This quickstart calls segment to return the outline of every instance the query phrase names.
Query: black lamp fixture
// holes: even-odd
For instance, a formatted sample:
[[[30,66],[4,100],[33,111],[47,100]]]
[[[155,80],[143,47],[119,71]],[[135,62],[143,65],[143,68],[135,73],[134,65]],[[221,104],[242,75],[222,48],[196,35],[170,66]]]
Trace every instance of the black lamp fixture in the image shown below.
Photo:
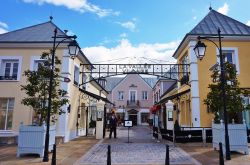
[[[226,159],[229,160],[231,159],[230,152],[229,136],[228,131],[228,119],[226,105],[226,100],[225,83],[226,83],[225,76],[225,67],[224,65],[225,57],[222,53],[221,39],[223,38],[221,35],[221,31],[219,27],[218,29],[218,34],[214,36],[199,36],[197,37],[198,41],[194,48],[194,52],[195,52],[198,59],[203,60],[201,59],[205,56],[206,46],[206,45],[200,41],[202,39],[207,40],[211,42],[215,45],[219,52],[220,66],[221,75],[220,73],[221,84],[220,91],[221,89],[221,96],[223,103],[223,113],[224,117],[225,133],[225,145],[226,155]],[[218,41],[219,45],[212,40],[214,39],[218,39]]]
[[[201,43],[200,39],[196,45],[195,44],[194,51],[196,55],[199,60],[202,60],[205,55],[206,49],[207,46],[202,42]]]
[[[77,55],[79,50],[79,47],[76,41],[74,40],[77,38],[76,36],[60,35],[57,34],[58,30],[56,27],[54,31],[54,36],[52,36],[53,40],[53,44],[51,58],[52,58],[50,74],[49,85],[49,90],[48,105],[48,109],[46,125],[46,129],[45,144],[44,153],[43,162],[48,162],[49,160],[48,152],[49,148],[49,141],[50,119],[50,115],[52,107],[52,94],[53,82],[54,72],[55,58],[56,50],[61,43],[69,43],[64,41],[68,40],[72,40],[71,41],[68,46],[69,52],[70,57],[74,59]],[[57,41],[57,39],[62,39],[59,41]]]
[[[68,44],[68,48],[70,57],[73,59],[76,57],[79,51],[79,47],[76,41],[77,40],[74,40]]]

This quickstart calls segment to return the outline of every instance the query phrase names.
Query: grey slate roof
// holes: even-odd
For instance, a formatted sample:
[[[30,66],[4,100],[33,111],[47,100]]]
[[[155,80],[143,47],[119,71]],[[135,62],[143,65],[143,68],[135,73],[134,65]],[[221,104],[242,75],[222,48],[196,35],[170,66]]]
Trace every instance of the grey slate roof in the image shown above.
[[[250,27],[234,19],[220,13],[212,9],[211,9],[209,13],[187,34],[194,35],[214,35],[219,33],[217,31],[219,27],[222,35],[250,35]]]
[[[124,78],[125,77],[110,77],[106,78],[107,83],[106,81],[106,86],[105,87],[107,91],[112,91],[112,89],[120,83]]]
[[[9,43],[42,43],[53,42],[53,38],[51,37],[55,34],[54,33],[55,28],[58,28],[58,30],[57,34],[60,35],[65,35],[65,33],[56,26],[53,22],[49,21],[44,23],[43,23],[28,27],[17,30],[2,34],[0,34],[0,42]]]
[[[106,77],[107,84],[106,82],[106,87],[105,87],[107,91],[112,91],[112,89],[118,85],[125,77],[108,77],[107,79]],[[147,84],[153,88],[156,82],[157,82],[157,78],[153,78],[143,77],[142,78]]]

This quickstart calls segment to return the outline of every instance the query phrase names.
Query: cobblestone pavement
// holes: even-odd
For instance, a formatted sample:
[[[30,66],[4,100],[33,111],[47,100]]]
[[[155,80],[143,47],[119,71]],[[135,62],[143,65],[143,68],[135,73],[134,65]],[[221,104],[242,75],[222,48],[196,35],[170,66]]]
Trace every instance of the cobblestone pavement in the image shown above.
[[[152,135],[151,130],[146,127],[133,127],[130,131],[130,141],[131,143],[127,143],[128,141],[127,137],[128,133],[127,129],[121,128],[117,130],[118,134],[117,139],[107,139],[103,140],[103,142],[96,145],[85,155],[79,160],[74,164],[87,165],[102,165],[106,164],[107,156],[107,146],[111,144],[111,155],[112,165],[134,165],[132,164],[141,165],[161,165],[165,163],[166,146],[166,142],[157,143],[155,139],[152,139]],[[200,164],[181,149],[177,147],[173,147],[173,145],[169,143],[170,147],[170,164],[180,164],[191,165]]]

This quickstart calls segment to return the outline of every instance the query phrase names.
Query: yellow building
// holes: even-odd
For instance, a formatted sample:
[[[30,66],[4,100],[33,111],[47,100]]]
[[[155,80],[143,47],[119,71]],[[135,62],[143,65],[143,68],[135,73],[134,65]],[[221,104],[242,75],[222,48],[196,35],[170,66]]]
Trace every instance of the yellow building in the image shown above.
[[[54,30],[58,28],[58,35],[67,35],[64,31],[60,30],[50,19],[50,21],[36,25],[5,33],[0,35],[0,126],[1,134],[12,131],[14,133],[18,133],[19,125],[21,122],[25,124],[32,124],[34,112],[30,108],[21,104],[21,100],[25,95],[24,91],[20,90],[22,85],[26,84],[26,79],[23,75],[23,72],[28,69],[35,70],[40,62],[40,55],[44,52],[48,52],[52,49]],[[61,108],[66,112],[66,113],[59,116],[56,123],[57,127],[57,135],[63,137],[65,142],[78,136],[86,134],[86,128],[88,128],[88,122],[91,115],[94,116],[97,112],[98,108],[103,111],[107,93],[101,85],[97,82],[93,82],[82,85],[81,84],[90,80],[90,76],[81,72],[83,67],[81,64],[91,64],[82,51],[79,51],[78,55],[74,60],[70,58],[68,51],[68,43],[62,42],[56,50],[56,54],[62,62],[61,69],[61,76],[69,78],[71,82],[60,82],[60,88],[68,92],[69,103]],[[86,107],[95,107],[91,110]],[[85,113],[87,109],[90,113]],[[61,40],[62,39],[58,39],[57,43]]]
[[[218,54],[219,53],[216,47],[212,42],[203,40],[206,46],[206,54],[203,60],[198,60],[193,49],[197,42],[197,36],[207,36],[218,35],[218,28],[221,28],[221,35],[223,36],[222,43],[222,53],[226,55],[226,61],[235,64],[241,88],[250,88],[250,70],[248,65],[250,62],[249,54],[250,50],[250,27],[236,20],[222,14],[212,9],[210,9],[209,13],[188,33],[185,36],[172,57],[177,59],[177,64],[189,64],[189,69],[190,75],[181,79],[177,87],[171,92],[162,97],[162,100],[166,101],[171,100],[175,104],[174,109],[174,118],[178,120],[181,126],[202,127],[210,127],[212,122],[213,116],[212,114],[207,113],[207,109],[203,101],[206,97],[209,91],[208,86],[212,82],[210,76],[212,72],[210,68],[219,62]],[[244,115],[248,125],[250,127],[249,118],[249,112],[245,112]],[[214,43],[218,44],[218,39],[213,39]],[[245,102],[249,104],[249,98],[245,98]],[[184,70],[188,68],[180,68]]]

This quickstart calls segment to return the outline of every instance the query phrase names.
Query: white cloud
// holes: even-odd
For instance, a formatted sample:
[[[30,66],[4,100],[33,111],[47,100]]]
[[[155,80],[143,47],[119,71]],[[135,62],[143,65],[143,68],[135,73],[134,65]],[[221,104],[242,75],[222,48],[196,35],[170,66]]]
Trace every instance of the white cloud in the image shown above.
[[[225,4],[217,10],[219,12],[225,15],[227,15],[227,14],[229,10],[229,5],[227,3],[223,3]]]
[[[195,16],[194,15],[193,20],[196,20],[198,18]]]
[[[5,23],[0,21],[0,34],[6,33],[8,32],[7,28],[8,30],[8,25]]]
[[[6,23],[5,23],[0,21],[0,27],[6,28],[7,30],[8,26]]]
[[[68,8],[69,9],[81,12],[81,13],[85,12],[89,12],[97,14],[100,17],[104,17],[110,15],[114,15],[116,16],[120,14],[120,12],[116,11],[111,10],[113,9],[103,9],[98,6],[91,3],[86,0],[23,0],[23,2],[28,3],[34,3],[39,5],[43,5],[44,3],[51,4],[57,6],[64,6]]]
[[[123,27],[129,29],[129,30],[134,32],[136,28],[136,26],[135,22],[129,21],[125,22],[116,22],[119,24]]]
[[[9,32],[5,29],[0,27],[0,34],[6,33]]]
[[[126,38],[127,37],[127,33],[123,33],[121,34],[120,35],[121,38]]]
[[[246,25],[250,26],[250,19],[246,24]]]
[[[115,62],[122,63],[153,63],[152,61],[148,60],[144,59],[146,58],[153,59],[158,59],[153,61],[158,62],[163,61],[160,63],[175,63],[176,61],[172,56],[180,41],[175,41],[167,43],[160,43],[150,44],[142,43],[136,46],[131,44],[129,40],[127,39],[122,39],[118,45],[114,47],[110,48],[104,47],[106,46],[88,47],[82,49],[84,53],[89,59],[92,63],[103,61],[106,61],[114,59],[126,58],[126,60],[117,61]]]

